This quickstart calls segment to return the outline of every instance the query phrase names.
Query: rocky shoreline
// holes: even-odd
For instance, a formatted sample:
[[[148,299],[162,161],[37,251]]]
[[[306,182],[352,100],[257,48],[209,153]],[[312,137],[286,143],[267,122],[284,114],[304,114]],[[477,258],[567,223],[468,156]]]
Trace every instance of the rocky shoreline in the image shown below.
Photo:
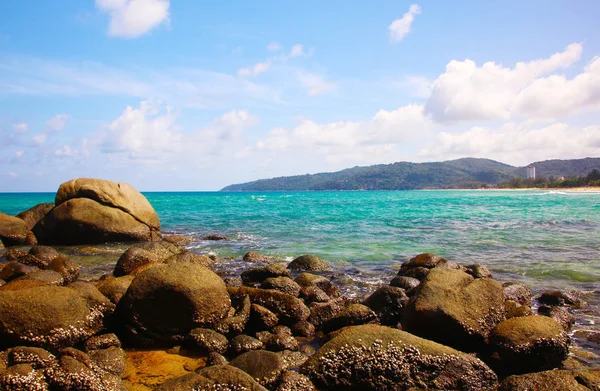
[[[158,217],[146,199],[129,185],[93,179],[78,179],[60,186],[54,204],[41,204],[15,217],[0,214],[0,390],[368,390],[600,390],[600,369],[585,367],[569,356],[574,309],[587,306],[577,292],[547,291],[534,298],[530,288],[518,282],[498,282],[484,265],[462,265],[431,254],[421,254],[402,264],[395,278],[364,297],[347,297],[333,276],[329,264],[313,255],[304,255],[286,263],[251,252],[238,261],[251,265],[238,276],[222,276],[215,272],[222,260],[210,255],[195,254],[187,250],[188,237],[161,234]],[[112,272],[94,281],[81,281],[79,264],[55,249],[59,245],[104,243],[114,241],[137,242],[121,254]],[[600,333],[588,335],[592,342]],[[211,240],[227,239],[216,235]]]

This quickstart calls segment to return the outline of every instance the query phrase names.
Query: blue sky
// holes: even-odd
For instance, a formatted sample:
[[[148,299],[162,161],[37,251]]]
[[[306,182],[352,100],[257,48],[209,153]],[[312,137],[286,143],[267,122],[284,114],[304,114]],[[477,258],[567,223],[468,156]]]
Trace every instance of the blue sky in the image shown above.
[[[597,26],[600,8],[599,1],[415,2],[282,1],[66,0],[58,2],[28,0],[0,2],[0,191],[53,191],[63,182],[75,177],[97,177],[130,183],[141,190],[216,190],[228,184],[268,177],[331,171],[353,166],[402,161],[439,161],[469,156],[490,158],[518,166],[549,158],[576,158],[600,155],[600,37]]]

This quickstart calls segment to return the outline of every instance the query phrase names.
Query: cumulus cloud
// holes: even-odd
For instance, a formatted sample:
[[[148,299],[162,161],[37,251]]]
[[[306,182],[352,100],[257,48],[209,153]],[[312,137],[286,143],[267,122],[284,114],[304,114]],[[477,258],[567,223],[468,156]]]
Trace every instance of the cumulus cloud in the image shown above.
[[[333,89],[337,86],[337,82],[328,81],[322,76],[302,70],[297,70],[297,78],[301,85],[303,85],[307,90],[309,95],[313,96],[321,94]]]
[[[553,110],[537,107],[536,103],[548,103],[555,98],[565,98],[573,94],[583,93],[584,98],[578,98],[574,104],[563,103],[563,114],[571,110],[573,105],[583,100],[587,105],[598,101],[600,96],[598,77],[599,63],[595,59],[582,75],[569,82],[564,76],[552,75],[546,78],[541,77],[561,69],[568,68],[580,59],[582,51],[582,45],[575,43],[570,45],[562,52],[556,53],[549,58],[517,63],[512,69],[493,62],[486,62],[481,67],[471,60],[458,61],[454,60],[447,65],[445,73],[439,76],[433,84],[431,95],[425,106],[425,112],[438,122],[451,122],[467,120],[486,120],[509,119],[512,114],[526,116],[549,115]],[[544,99],[540,96],[551,86],[558,89]],[[557,106],[557,102],[552,102],[553,106]]]
[[[67,114],[58,114],[52,118],[47,121],[46,124],[52,131],[58,132],[62,130],[66,125],[71,116]]]
[[[394,20],[388,27],[389,31],[390,40],[395,43],[400,41],[410,32],[411,26],[415,16],[416,15],[420,14],[421,10],[420,6],[416,4],[412,4],[410,7],[408,12],[404,14],[402,18]]]
[[[96,5],[100,10],[109,14],[110,18],[108,33],[111,36],[127,38],[133,38],[141,36],[147,33],[161,24],[169,22],[169,14],[170,0],[96,0]]]

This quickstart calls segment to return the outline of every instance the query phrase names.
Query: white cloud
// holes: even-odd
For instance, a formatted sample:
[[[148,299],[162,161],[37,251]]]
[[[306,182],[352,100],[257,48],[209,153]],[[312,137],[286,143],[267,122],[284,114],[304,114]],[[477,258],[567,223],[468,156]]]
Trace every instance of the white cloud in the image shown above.
[[[404,14],[402,18],[394,20],[388,27],[391,41],[394,42],[398,42],[404,38],[406,34],[410,33],[411,26],[415,15],[420,14],[421,10],[420,6],[416,4],[412,4],[410,7],[408,12]]]
[[[312,51],[306,52],[302,44],[295,44],[290,50],[289,54],[281,53],[271,57],[262,62],[257,63],[251,67],[243,67],[238,70],[238,76],[242,77],[255,76],[270,70],[272,65],[276,63],[285,63],[287,60],[298,57],[308,57],[312,55]],[[272,43],[268,45],[269,51],[275,51],[282,48],[276,43]]]
[[[431,94],[432,89],[433,81],[428,78],[422,76],[412,75],[407,75],[402,82],[398,83],[401,87],[409,87],[412,91],[413,95],[420,98],[428,98]]]
[[[29,125],[25,123],[21,123],[19,124],[15,124],[13,125],[13,129],[18,133],[24,133],[28,131],[29,129]]]
[[[276,42],[272,42],[267,45],[267,50],[271,52],[275,52],[281,50],[281,48],[282,48],[280,44]]]
[[[322,76],[315,74],[302,70],[297,70],[297,78],[301,85],[302,85],[308,90],[308,94],[312,96],[318,95],[326,92],[329,90],[333,89],[337,86],[337,82],[328,81]]]
[[[49,136],[45,133],[39,133],[31,138],[33,140],[35,144],[40,145],[44,144],[46,141],[48,137]]]
[[[267,61],[258,63],[251,67],[247,68],[243,68],[239,69],[238,74],[238,76],[244,77],[247,76],[256,76],[267,71],[268,71],[271,66],[271,62],[272,61],[268,60]]]
[[[114,36],[128,38],[134,38],[146,34],[154,28],[164,23],[169,23],[169,10],[170,4],[169,0],[96,0],[96,5],[100,10],[109,14],[110,18],[110,22],[108,32],[109,36]]]
[[[431,95],[425,106],[425,112],[438,122],[449,122],[467,120],[486,120],[509,119],[513,112],[519,115],[547,114],[549,110],[534,108],[531,102],[538,100],[539,91],[544,91],[548,86],[565,87],[567,80],[551,76],[545,80],[536,78],[570,66],[580,59],[583,46],[575,43],[570,45],[562,52],[557,53],[546,59],[541,59],[528,62],[519,62],[512,68],[507,68],[493,62],[488,62],[479,67],[471,60],[460,61],[452,60],[446,67],[446,72],[438,77],[433,86]],[[585,87],[587,80],[597,79],[590,88],[598,90],[597,76],[585,76],[570,85],[580,88]],[[597,75],[597,65],[591,64],[585,72]],[[589,102],[600,99],[592,92],[585,100]],[[558,90],[553,92],[553,96],[567,96]],[[533,88],[537,92],[527,93],[528,88]],[[522,92],[523,94],[517,102],[517,99]],[[559,80],[566,80],[561,84]]]
[[[291,58],[297,57],[305,55],[304,48],[305,47],[301,44],[297,44],[293,46],[288,57]]]
[[[465,132],[459,133],[440,132],[434,142],[429,146],[421,149],[420,156],[440,160],[468,156],[489,158],[513,164],[524,165],[535,161],[558,158],[564,159],[588,156],[600,156],[600,125],[594,125],[583,127],[575,126],[560,122],[541,127],[530,127],[529,122],[517,123],[510,122],[503,125],[498,129],[483,127],[473,127]]]
[[[46,124],[50,129],[56,132],[58,132],[62,130],[66,125],[68,121],[71,117],[71,115],[65,114],[58,114],[52,118],[47,121]]]

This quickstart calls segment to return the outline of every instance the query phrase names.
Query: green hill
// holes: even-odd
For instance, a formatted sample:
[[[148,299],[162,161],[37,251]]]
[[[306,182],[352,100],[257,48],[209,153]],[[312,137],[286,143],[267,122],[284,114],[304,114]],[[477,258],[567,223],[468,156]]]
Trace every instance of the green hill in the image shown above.
[[[450,161],[421,163],[399,162],[391,164],[349,168],[338,172],[312,174],[258,180],[251,182],[227,186],[221,191],[281,191],[314,190],[402,190],[433,188],[476,188],[486,185],[496,185],[509,180],[514,177],[525,177],[527,168],[512,166],[488,159],[464,158]],[[600,170],[600,158],[586,158],[573,160],[551,160],[532,163],[536,168],[537,176],[583,176],[595,168]]]

